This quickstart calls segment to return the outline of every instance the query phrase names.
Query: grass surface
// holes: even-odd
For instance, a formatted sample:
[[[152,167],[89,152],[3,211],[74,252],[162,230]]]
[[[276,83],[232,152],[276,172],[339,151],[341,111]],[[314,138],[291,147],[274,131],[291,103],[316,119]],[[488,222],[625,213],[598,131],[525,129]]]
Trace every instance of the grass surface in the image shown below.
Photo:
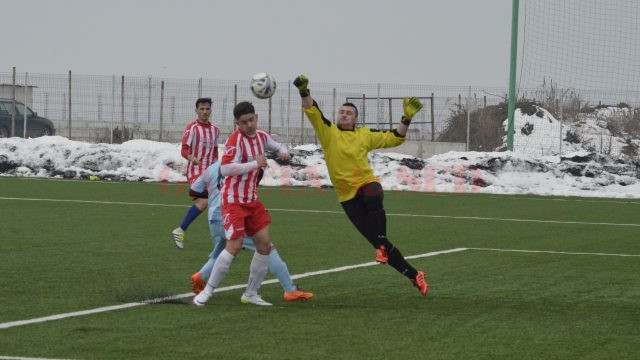
[[[578,359],[636,358],[640,350],[640,257],[579,254],[595,253],[640,255],[640,201],[519,196],[456,195],[385,192],[389,237],[406,256],[456,248],[482,248],[410,260],[415,267],[426,271],[432,291],[423,299],[409,281],[387,266],[372,266],[302,278],[294,282],[317,295],[308,303],[285,303],[279,284],[264,285],[260,293],[275,306],[266,309],[242,305],[239,301],[242,289],[219,293],[201,310],[188,305],[189,299],[0,329],[0,356],[82,359],[175,359],[208,358],[259,359],[327,358],[470,359]],[[0,324],[190,292],[189,276],[200,268],[212,248],[204,215],[198,218],[188,230],[185,250],[176,250],[169,236],[190,206],[184,187],[174,185],[46,180],[0,177],[0,223],[3,235],[0,244]],[[262,188],[261,197],[273,217],[271,235],[292,275],[373,261],[374,251],[344,216],[332,190]],[[221,286],[246,283],[251,255],[241,252]],[[539,250],[551,252],[510,252],[485,249]]]

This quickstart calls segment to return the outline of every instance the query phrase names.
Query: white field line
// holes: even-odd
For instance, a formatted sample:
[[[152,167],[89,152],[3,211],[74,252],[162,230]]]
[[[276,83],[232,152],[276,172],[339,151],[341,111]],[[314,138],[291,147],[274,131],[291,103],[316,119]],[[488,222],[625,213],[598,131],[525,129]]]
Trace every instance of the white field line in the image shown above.
[[[475,248],[471,247],[465,249],[470,250],[486,251],[507,252],[533,253],[549,254],[572,255],[580,255],[603,256],[628,257],[640,257],[640,254],[629,254],[607,253],[602,253],[580,252],[571,252],[557,251],[535,250],[530,250],[508,249],[486,248]]]
[[[0,356],[0,360],[71,360],[69,359],[60,359],[42,358],[22,357],[6,356]]]
[[[106,312],[130,308],[151,304],[191,297],[195,294],[190,292],[171,296],[147,300],[140,302],[135,302],[80,311],[60,314],[31,319],[0,323],[0,329],[6,329],[14,327],[57,320],[73,317],[77,317]],[[360,264],[345,266],[336,268],[293,275],[292,278],[296,279],[338,272],[346,271],[358,268],[368,267],[376,265],[376,262],[369,262]],[[415,258],[428,257],[457,252],[466,250],[466,248],[456,248],[447,250],[426,253],[412,256],[407,258]],[[216,289],[215,293],[223,292],[245,288],[247,284],[239,284],[237,285],[229,286]],[[263,282],[263,285],[277,283],[278,279],[271,279]]]
[[[585,225],[619,226],[622,227],[640,227],[640,224],[626,223],[593,222],[571,221],[542,220],[532,219],[524,219],[502,218],[482,217],[460,216],[437,215],[419,214],[387,213],[387,216],[410,217],[438,218],[463,220],[486,221],[524,222],[537,223]],[[60,199],[32,198],[0,197],[0,200],[35,201],[56,202],[85,203],[123,205],[146,206],[175,207],[181,207],[186,208],[192,205],[167,204],[153,203],[127,202],[108,201],[86,200]],[[291,209],[269,208],[268,211],[295,212],[344,214],[340,211],[300,209]]]

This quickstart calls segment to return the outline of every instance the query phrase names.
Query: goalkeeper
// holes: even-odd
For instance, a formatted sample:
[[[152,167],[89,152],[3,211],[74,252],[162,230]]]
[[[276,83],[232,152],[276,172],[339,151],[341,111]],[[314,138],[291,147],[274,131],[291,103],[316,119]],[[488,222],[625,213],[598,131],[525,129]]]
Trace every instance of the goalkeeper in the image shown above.
[[[383,204],[383,190],[379,180],[374,175],[368,161],[367,153],[374,149],[394,147],[403,143],[412,118],[423,106],[417,98],[404,98],[403,103],[404,116],[394,131],[380,131],[364,127],[355,128],[358,117],[358,110],[353,103],[345,103],[339,109],[336,125],[326,119],[311,96],[308,87],[309,81],[303,74],[294,79],[294,84],[298,89],[302,98],[302,104],[305,113],[314,129],[323,150],[330,178],[337,193],[338,199],[349,219],[363,236],[376,248],[376,261],[383,264],[389,264],[413,283],[425,297],[429,289],[424,272],[418,271],[408,263],[399,250],[387,239],[386,224],[386,216]]]

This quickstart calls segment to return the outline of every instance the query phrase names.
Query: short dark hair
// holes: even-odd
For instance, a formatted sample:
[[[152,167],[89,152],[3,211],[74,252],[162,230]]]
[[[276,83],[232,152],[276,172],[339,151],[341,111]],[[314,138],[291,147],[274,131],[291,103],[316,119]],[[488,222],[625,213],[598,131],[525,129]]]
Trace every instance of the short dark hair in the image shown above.
[[[235,106],[233,111],[234,117],[237,121],[242,115],[249,114],[255,114],[255,110],[253,105],[249,102],[245,101],[239,103]]]
[[[356,117],[358,116],[358,110],[356,106],[354,106],[356,105],[350,102],[345,102],[347,103],[342,104],[342,106],[346,106],[354,108]]]
[[[196,107],[197,109],[201,103],[208,103],[211,107],[212,103],[212,99],[208,97],[200,97],[202,98],[198,98],[195,105]]]

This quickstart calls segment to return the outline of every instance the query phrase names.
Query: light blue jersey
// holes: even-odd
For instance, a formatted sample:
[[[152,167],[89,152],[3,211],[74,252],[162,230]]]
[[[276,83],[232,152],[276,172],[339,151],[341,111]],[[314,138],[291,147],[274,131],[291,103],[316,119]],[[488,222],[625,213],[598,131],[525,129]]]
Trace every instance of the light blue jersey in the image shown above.
[[[222,219],[221,210],[221,196],[220,189],[222,177],[220,174],[220,160],[211,165],[199,176],[197,180],[192,183],[191,188],[194,191],[199,192],[203,192],[206,190],[208,193],[208,218],[210,224],[213,221],[219,221]]]

